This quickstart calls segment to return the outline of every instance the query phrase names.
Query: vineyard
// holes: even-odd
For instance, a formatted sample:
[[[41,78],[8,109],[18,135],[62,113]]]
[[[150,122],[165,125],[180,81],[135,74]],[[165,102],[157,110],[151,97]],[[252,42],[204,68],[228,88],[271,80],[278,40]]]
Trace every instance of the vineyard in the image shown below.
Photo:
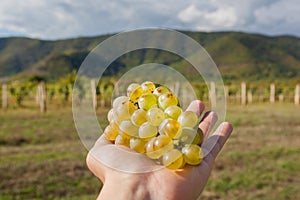
[[[54,82],[53,81],[48,83],[41,79],[35,77],[25,81],[14,81],[9,83],[3,84],[0,90],[1,97],[2,95],[1,104],[3,109],[12,109],[23,107],[35,108],[40,108],[41,112],[46,112],[47,108],[47,104],[59,107],[71,106],[72,100],[72,95],[74,83],[76,79],[76,73],[74,72]],[[224,87],[227,103],[232,104],[240,104],[244,105],[248,104],[269,102],[273,103],[277,101],[283,103],[293,103],[299,106],[300,85],[296,83],[287,84],[284,81],[275,83],[269,82],[258,83],[252,82],[246,82],[242,81],[228,84],[225,83]],[[106,78],[97,84],[95,80],[92,80],[82,87],[86,95],[92,96],[95,109],[98,107],[110,107],[111,99],[114,92],[125,94],[125,91],[114,91],[116,83],[115,78]],[[212,94],[216,93],[214,85],[212,82],[207,85],[203,82],[194,82],[191,83],[197,98],[207,103],[214,101],[217,97]],[[172,89],[176,94],[181,92],[185,102],[186,101],[190,102],[189,95],[183,93],[179,82],[174,82]]]
[[[36,78],[24,81],[14,81],[3,84],[1,88],[0,131],[0,153],[1,157],[0,168],[0,199],[95,199],[101,187],[99,180],[90,173],[85,164],[86,150],[81,143],[75,128],[71,109],[73,86],[76,79],[76,73],[72,73],[60,79],[50,82]],[[224,150],[218,158],[211,178],[201,197],[203,199],[300,199],[296,186],[299,181],[299,164],[296,159],[299,154],[299,119],[299,85],[295,82],[290,83],[284,82],[241,82],[225,83],[225,93],[227,97],[227,120],[233,124],[234,132]],[[106,117],[108,111],[111,106],[112,93],[125,94],[125,90],[116,91],[117,78],[105,78],[98,83],[94,80],[90,80],[84,87],[93,102],[100,124],[104,125],[108,124]],[[217,101],[218,90],[214,91],[214,83],[206,84],[200,81],[191,83],[198,97],[205,102],[208,108],[213,101]],[[178,93],[182,92],[180,84],[175,82],[171,89]],[[188,95],[183,93],[182,97],[188,101]]]
[[[270,36],[238,32],[203,32],[181,31],[202,45],[214,61],[224,81],[224,88],[214,82],[205,82],[190,63],[173,53],[156,49],[139,49],[124,54],[111,63],[104,72],[100,81],[83,77],[78,78],[76,73],[89,53],[101,42],[113,35],[107,35],[50,41],[21,37],[0,38],[0,200],[39,199],[58,199],[67,200],[96,199],[103,184],[88,169],[85,161],[88,152],[78,134],[74,121],[74,99],[80,101],[85,98],[92,105],[101,127],[108,125],[107,114],[111,107],[111,101],[116,96],[125,95],[128,82],[133,82],[128,73],[137,66],[154,63],[160,63],[173,68],[189,80],[195,96],[191,95],[185,84],[172,77],[169,73],[158,73],[153,70],[155,78],[172,80],[168,86],[179,98],[180,104],[187,104],[195,97],[205,103],[205,111],[210,110],[219,102],[226,99],[226,121],[232,123],[234,130],[228,141],[217,158],[210,178],[200,198],[202,200],[226,199],[235,200],[277,200],[300,199],[299,187],[300,183],[300,165],[299,161],[300,149],[300,59],[300,42],[299,37],[289,36]],[[152,76],[133,73],[135,80]],[[172,44],[178,42],[171,39],[164,42]],[[89,123],[90,118],[85,118],[84,123]],[[74,83],[79,83],[79,88],[74,87]],[[118,184],[115,191],[120,191]]]

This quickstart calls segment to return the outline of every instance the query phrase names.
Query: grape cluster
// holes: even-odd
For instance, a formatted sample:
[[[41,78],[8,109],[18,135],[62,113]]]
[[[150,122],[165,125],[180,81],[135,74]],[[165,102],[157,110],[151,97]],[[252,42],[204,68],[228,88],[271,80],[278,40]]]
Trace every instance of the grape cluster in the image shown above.
[[[203,139],[203,133],[198,127],[198,117],[193,111],[183,111],[175,94],[166,87],[161,85],[157,86],[152,81],[146,81],[141,84],[133,83],[128,86],[127,91],[127,95],[118,97],[113,102],[112,108],[108,113],[109,125],[105,128],[104,133],[105,137],[117,145],[124,145],[137,152],[144,154],[170,169],[174,170],[182,168],[187,164],[192,165],[199,165],[204,157],[200,145]]]

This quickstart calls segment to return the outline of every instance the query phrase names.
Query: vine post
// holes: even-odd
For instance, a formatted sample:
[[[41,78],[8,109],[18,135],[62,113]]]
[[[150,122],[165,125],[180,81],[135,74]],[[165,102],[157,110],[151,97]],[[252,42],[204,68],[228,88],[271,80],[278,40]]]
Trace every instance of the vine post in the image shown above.
[[[273,82],[270,86],[270,103],[274,103],[275,101],[275,85]]]
[[[38,90],[37,94],[38,98],[37,98],[39,102],[40,110],[43,113],[45,113],[47,109],[46,106],[46,89],[45,84],[46,83],[42,82],[38,85]]]
[[[2,107],[4,110],[8,108],[8,95],[7,86],[8,85],[4,84],[2,86]]]
[[[97,108],[97,97],[96,86],[97,88],[96,84],[96,80],[94,79],[92,79],[91,82],[92,99],[93,107],[95,111]]]
[[[299,102],[300,90],[300,84],[297,84],[295,90],[295,94],[294,99],[295,105],[299,106]]]
[[[244,82],[242,82],[241,87],[241,103],[242,105],[246,105],[246,83]]]

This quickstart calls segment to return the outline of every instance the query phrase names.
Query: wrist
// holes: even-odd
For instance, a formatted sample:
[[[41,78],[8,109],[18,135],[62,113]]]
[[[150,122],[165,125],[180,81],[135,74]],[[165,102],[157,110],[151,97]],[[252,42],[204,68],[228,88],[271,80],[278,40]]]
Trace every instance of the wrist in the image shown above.
[[[98,200],[108,200],[112,199],[119,200],[129,199],[136,200],[145,199],[145,200],[149,199],[150,200],[151,198],[149,190],[147,190],[145,182],[146,180],[138,178],[139,177],[135,178],[131,175],[130,176],[124,175],[125,176],[114,178],[115,177],[110,177],[110,179],[106,180],[97,199]]]

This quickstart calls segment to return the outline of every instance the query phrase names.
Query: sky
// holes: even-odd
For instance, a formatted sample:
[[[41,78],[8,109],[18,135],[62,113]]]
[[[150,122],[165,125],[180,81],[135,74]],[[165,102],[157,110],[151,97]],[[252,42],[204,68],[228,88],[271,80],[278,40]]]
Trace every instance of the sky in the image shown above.
[[[218,31],[238,31],[263,34],[268,35],[287,35],[300,36],[300,5],[299,0],[25,0],[0,0],[0,37],[21,36],[50,40],[70,38],[86,36],[93,36],[127,31],[144,28],[167,28],[180,30],[203,31],[207,32]]]

